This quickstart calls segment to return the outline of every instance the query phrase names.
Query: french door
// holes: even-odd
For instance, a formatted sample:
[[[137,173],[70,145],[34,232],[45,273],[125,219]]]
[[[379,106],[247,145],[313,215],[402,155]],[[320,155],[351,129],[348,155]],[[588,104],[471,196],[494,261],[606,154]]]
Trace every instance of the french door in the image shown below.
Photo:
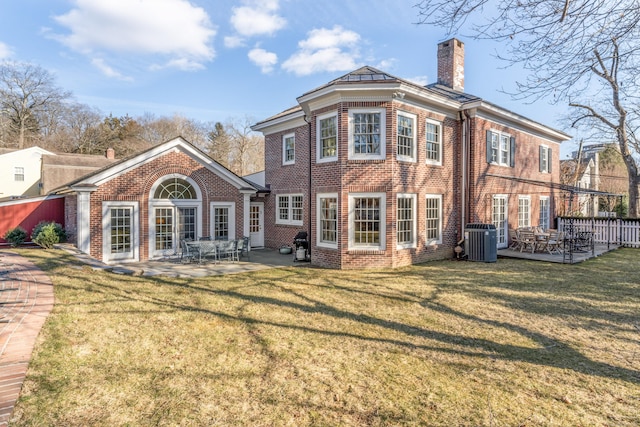
[[[507,210],[507,196],[499,195],[493,197],[492,208],[492,224],[496,227],[497,243],[497,248],[504,248],[508,247],[508,233]]]
[[[180,246],[180,241],[186,239],[197,240],[197,207],[186,207],[166,206],[164,207],[154,207],[155,224],[153,232],[155,243],[153,249],[153,257],[166,256],[175,254]]]

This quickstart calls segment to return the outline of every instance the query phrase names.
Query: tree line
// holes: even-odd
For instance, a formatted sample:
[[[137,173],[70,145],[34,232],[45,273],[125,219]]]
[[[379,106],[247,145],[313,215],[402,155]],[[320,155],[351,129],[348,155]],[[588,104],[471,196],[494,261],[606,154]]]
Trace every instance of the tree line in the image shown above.
[[[223,122],[201,122],[176,114],[170,117],[160,117],[147,113],[139,117],[105,115],[94,107],[74,101],[71,92],[57,86],[53,77],[47,70],[34,64],[14,62],[0,63],[0,147],[20,149],[36,146],[55,152],[85,154],[104,154],[107,148],[114,148],[117,158],[123,158],[174,138],[181,136],[233,172],[241,176],[264,170],[264,138],[251,130],[250,126],[254,121],[252,117],[230,118]]]

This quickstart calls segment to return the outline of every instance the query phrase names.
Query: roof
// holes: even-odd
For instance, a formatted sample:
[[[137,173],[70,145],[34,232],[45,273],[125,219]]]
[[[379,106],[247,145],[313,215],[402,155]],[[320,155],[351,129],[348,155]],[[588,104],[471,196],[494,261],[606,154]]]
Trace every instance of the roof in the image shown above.
[[[405,96],[405,92],[415,99],[429,100],[455,110],[463,110],[469,108],[478,108],[490,114],[500,116],[511,122],[516,122],[559,141],[571,139],[569,135],[494,104],[490,103],[475,95],[455,90],[442,84],[435,83],[424,86],[395,76],[370,66],[365,66],[341,76],[298,97],[298,106],[292,107],[257,123],[251,129],[261,131],[275,124],[281,126],[283,121],[304,117],[305,110],[309,114],[309,102],[326,94],[331,93],[333,89],[352,87],[357,90],[367,84],[367,89],[377,88],[388,91],[395,96],[396,92],[402,92],[401,97]]]
[[[76,188],[97,186],[162,155],[173,150],[180,150],[193,158],[240,190],[252,191],[254,192],[259,189],[250,182],[240,177],[214,160],[196,147],[181,137],[177,137],[168,141],[110,164],[72,181],[60,187],[51,190],[52,193],[58,193],[72,191]]]
[[[41,176],[42,184],[42,191],[45,195],[50,191],[85,176],[90,173],[115,163],[116,159],[109,159],[102,155],[84,155],[63,153],[65,154],[59,154],[43,155]]]

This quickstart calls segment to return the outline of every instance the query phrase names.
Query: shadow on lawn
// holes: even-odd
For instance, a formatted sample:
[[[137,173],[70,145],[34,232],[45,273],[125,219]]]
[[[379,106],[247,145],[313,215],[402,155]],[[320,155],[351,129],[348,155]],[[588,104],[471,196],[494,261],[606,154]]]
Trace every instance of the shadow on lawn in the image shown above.
[[[233,299],[243,304],[250,303],[292,310],[308,314],[319,314],[333,318],[383,328],[398,334],[398,339],[371,337],[339,330],[329,330],[307,326],[302,322],[291,323],[271,321],[255,317],[218,311],[165,299],[152,294],[143,295],[99,282],[97,274],[87,279],[86,274],[78,275],[79,281],[95,280],[89,291],[110,295],[115,298],[153,304],[166,309],[204,313],[232,321],[245,322],[251,329],[257,325],[266,325],[332,336],[346,337],[359,340],[389,344],[410,349],[417,349],[522,362],[570,370],[589,375],[618,379],[633,383],[640,383],[640,372],[592,360],[564,342],[512,323],[486,319],[465,313],[438,302],[438,294],[444,292],[448,285],[438,285],[430,297],[426,298],[416,293],[398,294],[398,290],[380,285],[385,293],[374,292],[373,287],[358,289],[329,283],[309,286],[331,288],[371,297],[391,298],[399,302],[418,303],[424,308],[463,320],[486,325],[493,328],[502,328],[524,336],[538,344],[536,348],[499,343],[488,339],[461,336],[428,329],[370,315],[340,309],[303,293],[281,287],[278,283],[295,283],[318,275],[312,271],[282,269],[276,283],[266,277],[257,282],[245,283],[239,282],[235,289],[218,289],[202,285],[207,279],[183,280],[156,277],[147,279],[161,285]],[[262,295],[253,295],[241,292],[245,289],[273,287],[281,292],[286,292],[298,301],[293,301]],[[513,295],[505,296],[505,305],[512,305],[521,310],[529,309],[528,302]],[[418,338],[432,340],[455,348],[412,342],[409,338]],[[594,311],[582,310],[581,315],[594,315]],[[136,281],[141,279],[123,277],[123,281]],[[479,298],[484,291],[481,287],[477,290]],[[225,278],[209,279],[213,283]],[[460,283],[465,283],[465,279],[458,277]],[[252,278],[261,275],[253,273]],[[492,293],[491,298],[498,297]]]

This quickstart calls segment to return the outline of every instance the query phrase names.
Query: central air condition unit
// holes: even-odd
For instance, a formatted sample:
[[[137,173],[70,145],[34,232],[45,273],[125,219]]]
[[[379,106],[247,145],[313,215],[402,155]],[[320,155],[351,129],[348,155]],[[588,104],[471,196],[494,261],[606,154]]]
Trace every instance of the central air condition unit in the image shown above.
[[[464,233],[465,249],[465,253],[469,261],[493,262],[497,262],[497,238],[496,227],[492,224],[471,223],[466,225]]]

